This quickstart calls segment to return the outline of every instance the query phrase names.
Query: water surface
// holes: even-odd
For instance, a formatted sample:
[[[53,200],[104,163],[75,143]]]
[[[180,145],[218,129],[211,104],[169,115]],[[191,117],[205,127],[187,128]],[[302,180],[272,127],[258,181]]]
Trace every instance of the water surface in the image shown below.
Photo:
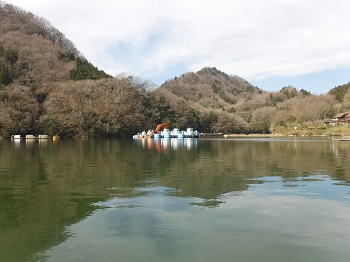
[[[350,143],[323,139],[251,138],[247,139],[236,139],[134,140],[130,139],[110,140],[11,141],[5,140],[0,141],[0,261],[251,261],[328,261],[347,261],[350,256],[349,244],[350,240]]]

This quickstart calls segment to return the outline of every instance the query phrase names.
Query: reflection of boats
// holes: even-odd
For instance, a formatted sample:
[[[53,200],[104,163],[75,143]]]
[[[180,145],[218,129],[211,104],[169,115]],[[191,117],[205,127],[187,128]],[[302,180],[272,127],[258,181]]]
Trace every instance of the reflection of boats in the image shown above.
[[[43,134],[37,136],[29,134],[28,134],[23,137],[27,140],[33,140],[38,138],[39,139],[49,139],[50,137],[49,135]],[[22,136],[20,135],[13,135],[12,134],[11,139],[22,139]]]
[[[134,139],[145,138],[191,138],[195,138],[199,137],[199,133],[196,129],[194,132],[193,128],[188,128],[185,130],[181,130],[177,128],[175,128],[172,130],[168,129],[168,123],[162,123],[157,126],[155,130],[144,131],[133,136]]]
[[[184,148],[188,150],[193,149],[191,148],[197,147],[199,141],[197,139],[191,138],[185,138],[181,139],[177,138],[171,138],[169,139],[137,139],[137,140],[144,148],[153,149],[153,148],[160,152],[165,152],[170,149],[179,149]]]

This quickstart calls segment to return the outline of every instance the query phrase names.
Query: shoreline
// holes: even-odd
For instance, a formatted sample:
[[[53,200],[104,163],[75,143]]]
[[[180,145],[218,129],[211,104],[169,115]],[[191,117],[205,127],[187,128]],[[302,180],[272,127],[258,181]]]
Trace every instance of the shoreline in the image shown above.
[[[293,133],[289,134],[276,133],[272,133],[270,134],[225,134],[222,136],[226,138],[251,137],[327,137],[331,138],[336,137],[337,139],[348,138],[350,139],[350,136],[347,134],[339,134],[341,133],[333,134],[324,133],[322,134],[309,134],[311,133],[303,134],[297,134]]]

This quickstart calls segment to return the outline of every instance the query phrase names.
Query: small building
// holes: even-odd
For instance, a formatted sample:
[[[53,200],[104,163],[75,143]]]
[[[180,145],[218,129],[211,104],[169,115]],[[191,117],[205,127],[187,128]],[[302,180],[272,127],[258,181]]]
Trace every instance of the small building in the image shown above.
[[[343,113],[339,113],[331,120],[338,122],[350,122],[350,112],[341,112]]]

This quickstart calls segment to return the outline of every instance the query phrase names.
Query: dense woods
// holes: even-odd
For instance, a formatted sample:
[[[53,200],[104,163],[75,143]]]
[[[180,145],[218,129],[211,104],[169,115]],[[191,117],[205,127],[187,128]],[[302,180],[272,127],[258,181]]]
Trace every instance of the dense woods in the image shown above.
[[[284,133],[302,129],[316,129],[323,128],[326,121],[340,112],[350,110],[350,83],[331,89],[328,94],[314,95],[305,90],[298,90],[292,86],[284,87],[279,92],[267,92],[252,85],[240,77],[229,75],[215,68],[206,67],[197,72],[189,72],[168,81],[156,88],[150,88],[150,82],[142,80],[134,76],[110,76],[87,61],[72,43],[46,20],[4,2],[0,2],[0,136],[7,137],[13,134],[59,134],[65,137],[88,136],[100,136],[104,137],[127,136],[141,131],[155,128],[158,123],[168,122],[171,128],[181,128],[192,127],[206,133]]]

